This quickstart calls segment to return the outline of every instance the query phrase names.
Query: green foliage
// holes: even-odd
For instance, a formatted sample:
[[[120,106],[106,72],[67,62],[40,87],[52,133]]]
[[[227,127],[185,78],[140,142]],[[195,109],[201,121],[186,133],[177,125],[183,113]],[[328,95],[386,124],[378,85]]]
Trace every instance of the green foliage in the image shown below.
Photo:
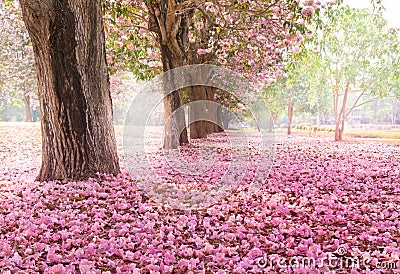
[[[326,111],[329,101],[332,106],[335,122],[339,125],[346,119],[353,109],[362,105],[375,98],[382,97],[394,94],[399,96],[400,51],[398,30],[388,28],[380,10],[377,0],[375,12],[365,9],[353,9],[347,6],[332,7],[328,8],[324,15],[319,18],[315,26],[314,37],[308,41],[301,56],[296,56],[288,67],[289,78],[297,79],[297,72],[307,79],[308,87],[315,92],[308,97],[308,104],[322,106]]]
[[[275,82],[274,82],[264,90],[264,96],[270,109],[277,111],[281,111],[287,108],[289,104],[294,106],[295,111],[299,113],[307,112],[312,114],[321,113],[325,114],[329,113],[329,106],[330,100],[327,90],[315,85],[314,75],[315,71],[313,70],[312,66],[316,65],[311,57],[314,53],[312,51],[305,49],[301,53],[288,56],[286,61],[287,65],[285,67],[286,74]]]
[[[321,52],[321,66],[316,70],[330,81],[329,85],[333,88],[344,90],[348,80],[353,89],[357,89],[368,90],[368,93],[381,97],[389,94],[391,90],[398,89],[398,76],[400,68],[398,58],[400,53],[399,46],[398,30],[388,29],[381,13],[372,13],[366,9],[360,10],[347,7],[342,7],[335,10],[337,17],[330,17],[324,26],[324,29],[320,38]]]

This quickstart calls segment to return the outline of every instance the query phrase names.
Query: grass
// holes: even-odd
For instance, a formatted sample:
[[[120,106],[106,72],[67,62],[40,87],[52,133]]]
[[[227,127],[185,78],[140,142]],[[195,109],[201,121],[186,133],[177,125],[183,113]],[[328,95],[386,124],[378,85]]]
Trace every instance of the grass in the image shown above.
[[[383,139],[399,139],[400,141],[400,131],[346,131],[345,129],[344,136],[344,137],[357,138],[362,138]],[[317,136],[334,136],[334,132],[320,131],[306,130],[292,129],[292,132],[306,135]],[[287,129],[281,130],[283,129],[277,129],[276,132],[280,132],[285,133]]]
[[[346,132],[345,130],[345,136],[349,136],[355,138],[370,138],[389,139],[400,139],[400,131],[376,131],[366,132],[352,131]]]

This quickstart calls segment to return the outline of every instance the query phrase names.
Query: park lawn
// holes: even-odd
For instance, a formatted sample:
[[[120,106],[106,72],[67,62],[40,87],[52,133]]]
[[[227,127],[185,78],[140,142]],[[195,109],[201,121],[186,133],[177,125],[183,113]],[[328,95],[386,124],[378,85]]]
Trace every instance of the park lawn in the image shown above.
[[[367,142],[370,141],[374,141],[378,142],[389,143],[397,145],[400,145],[400,131],[357,131],[345,130],[344,135],[344,140],[363,141]],[[334,137],[334,132],[320,131],[305,130],[293,129],[292,132],[303,135],[309,136]],[[287,130],[278,129],[277,132],[281,133],[285,133]]]
[[[400,131],[373,131],[369,132],[357,131],[349,131],[344,133],[346,134],[344,135],[356,138],[370,138],[389,139],[400,139]]]
[[[40,135],[38,125],[0,125],[0,273],[190,273],[285,273],[289,273],[288,269],[276,266],[280,258],[287,262],[293,258],[308,258],[317,260],[318,264],[305,269],[296,269],[298,273],[350,273],[352,269],[321,263],[321,259],[340,255],[366,261],[354,273],[382,273],[376,269],[379,263],[390,262],[390,266],[399,269],[400,213],[400,147],[379,143],[351,142],[333,142],[331,138],[295,135],[288,137],[283,134],[276,134],[277,148],[269,175],[257,191],[248,193],[244,187],[209,208],[198,211],[180,211],[153,203],[137,188],[127,171],[117,177],[104,175],[82,182],[70,181],[40,183],[33,181],[40,165]],[[121,155],[122,127],[116,127],[117,139]],[[271,266],[259,266],[260,258],[268,256]]]

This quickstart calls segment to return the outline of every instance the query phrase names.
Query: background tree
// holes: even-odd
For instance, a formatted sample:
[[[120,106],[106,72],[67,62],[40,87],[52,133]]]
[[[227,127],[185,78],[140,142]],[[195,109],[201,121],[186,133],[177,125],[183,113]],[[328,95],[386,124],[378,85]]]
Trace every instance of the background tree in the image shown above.
[[[34,60],[32,48],[28,34],[26,30],[16,3],[11,1],[2,1],[0,4],[0,56],[1,60],[0,71],[0,82],[2,82],[1,95],[6,104],[9,102],[11,97],[18,98],[23,102],[25,113],[25,121],[32,122],[31,100],[36,100],[36,93],[37,89]]]
[[[360,10],[347,7],[331,8],[330,15],[325,17],[319,39],[320,50],[319,54],[315,54],[312,69],[315,73],[314,84],[319,85],[329,79],[325,86],[331,90],[333,101],[333,113],[335,121],[335,140],[339,141],[343,139],[343,133],[346,119],[355,108],[371,101],[378,97],[382,97],[398,89],[400,67],[398,57],[400,53],[398,31],[388,27],[380,12],[373,13],[366,9]]]
[[[249,77],[256,83],[265,83],[280,76],[282,70],[282,56],[286,49],[301,41],[301,33],[305,31],[305,24],[312,16],[318,12],[320,5],[317,1],[267,1],[263,0],[253,1],[192,1],[188,0],[184,1],[106,1],[105,6],[106,14],[110,14],[108,24],[121,35],[113,36],[119,40],[109,44],[117,45],[118,51],[112,46],[110,61],[119,65],[125,63],[127,55],[130,62],[137,62],[141,65],[148,62],[142,60],[144,56],[139,53],[139,60],[129,55],[120,54],[124,48],[136,51],[144,41],[152,41],[153,48],[147,47],[148,52],[159,54],[164,71],[183,65],[206,63],[226,66]],[[205,87],[194,87],[187,90],[186,94],[191,101],[200,100],[213,100],[215,92]],[[218,128],[210,126],[204,130],[208,123],[191,123],[190,131],[193,138],[202,137],[207,133]],[[172,109],[166,100],[165,105],[166,117]],[[176,107],[180,107],[179,100],[174,100]],[[198,110],[192,110],[191,113],[198,114]],[[152,59],[151,64],[157,64]],[[148,66],[143,68],[148,72]],[[178,94],[174,96],[185,96]]]
[[[38,76],[38,93],[41,109],[42,151],[42,166],[37,179],[42,181],[68,178],[82,179],[94,176],[98,173],[116,174],[120,173],[112,120],[112,109],[106,60],[104,34],[100,1],[81,1],[59,0],[55,1],[45,0],[20,0],[23,18],[32,41]]]
[[[264,97],[267,101],[270,109],[274,110],[278,113],[285,109],[287,118],[287,134],[291,136],[292,130],[292,126],[295,112],[300,113],[310,113],[316,115],[326,112],[327,102],[326,93],[322,92],[324,91],[323,86],[314,86],[313,81],[315,77],[313,67],[315,65],[314,60],[312,57],[313,53],[311,49],[305,48],[303,45],[303,48],[297,47],[286,55],[285,60],[285,73],[264,90]],[[312,33],[309,31],[307,40],[308,44],[312,39]]]

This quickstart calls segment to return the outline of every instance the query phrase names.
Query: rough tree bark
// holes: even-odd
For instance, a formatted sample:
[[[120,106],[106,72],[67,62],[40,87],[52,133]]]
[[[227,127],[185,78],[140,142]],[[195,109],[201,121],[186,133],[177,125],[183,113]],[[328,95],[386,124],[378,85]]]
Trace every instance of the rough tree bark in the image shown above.
[[[208,133],[206,122],[204,118],[206,111],[206,106],[203,104],[191,104],[189,107],[189,127],[190,139],[195,139],[206,138]],[[205,100],[206,95],[205,94],[206,90],[201,86],[195,86],[187,88],[187,94],[189,99],[191,103],[197,101],[201,100]]]
[[[206,138],[208,134],[221,132],[221,128],[217,126],[218,116],[218,110],[212,102],[216,102],[214,96],[216,92],[215,88],[207,86],[197,86],[187,90],[187,94],[190,102],[200,101],[201,100],[211,102],[210,104],[205,104],[202,106],[198,104],[193,104],[189,106],[190,139]],[[214,23],[213,18],[211,17],[206,17],[205,27],[197,34],[198,36],[195,43],[189,43],[188,59],[190,64],[213,64],[215,60],[215,53],[212,52],[200,55],[196,51],[204,46],[202,42],[210,40],[210,35],[209,30]],[[203,79],[207,79],[208,75],[198,75]],[[204,120],[198,122],[198,120],[204,117]]]
[[[189,43],[189,28],[196,9],[197,4],[205,3],[201,1],[174,0],[162,0],[158,1],[149,1],[146,3],[149,13],[149,29],[158,35],[162,59],[164,72],[185,65],[203,64],[210,60],[203,59],[213,57],[210,55],[201,57],[197,54],[197,50],[200,46],[199,44]],[[193,121],[193,120],[205,115],[204,111],[212,112],[216,121],[217,112],[213,107],[198,109],[194,109],[191,105],[189,108],[190,139],[205,138],[208,133],[219,132],[218,127],[213,123],[205,121]],[[179,134],[180,144],[188,143],[186,127],[181,133],[176,131],[176,126],[186,122],[183,112],[178,111],[176,114],[165,127],[166,134],[164,144],[164,148],[169,149],[177,148],[176,143],[173,139],[177,139]],[[188,97],[191,102],[199,100],[209,100],[214,101],[214,93],[211,87],[194,87],[186,89]],[[165,119],[171,118],[170,114],[177,110],[181,105],[180,103],[182,95],[180,90],[164,98],[164,103]],[[205,36],[210,35],[204,27]],[[210,20],[209,24],[213,24]]]
[[[214,101],[214,95],[215,93],[214,88],[206,86],[195,86],[187,89],[187,94],[190,102],[194,102],[202,100],[208,102],[203,104],[191,104],[189,108],[190,139],[195,139],[206,138],[208,134],[220,132],[220,130],[217,124],[218,122],[218,114],[217,109],[213,103]]]
[[[207,110],[209,114],[210,120],[216,122],[206,122],[206,123],[208,134],[216,133],[220,132],[220,128],[218,125],[218,117],[217,108],[215,104],[212,103],[207,106]],[[212,87],[205,87],[206,89],[206,100],[210,102],[215,102],[215,97],[216,89]]]
[[[182,100],[181,96],[182,92],[181,90],[177,90],[165,95],[163,99],[164,107],[164,125],[165,129],[164,144],[164,149],[175,149],[179,147],[179,145],[188,144],[188,138],[184,111],[182,107]],[[179,62],[173,58],[173,56],[167,46],[160,43],[161,50],[161,54],[164,73],[174,68],[181,66]],[[163,85],[167,88],[167,85],[173,85],[178,79],[163,79],[167,81]]]
[[[100,0],[20,0],[24,21],[32,41],[37,69],[38,79],[38,92],[41,110],[42,152],[42,165],[37,180],[43,181],[70,178],[78,180],[96,176],[99,173],[116,174],[120,173],[112,117],[112,104],[110,95],[108,74],[105,58],[105,43]]]
[[[151,2],[147,3],[149,14],[149,29],[158,35],[159,42],[164,72],[183,66],[187,64],[187,59],[185,52],[188,43],[189,21],[188,13],[177,13],[177,5],[181,1],[166,0],[162,0],[158,2]],[[180,145],[188,143],[188,139],[185,118],[183,109],[179,110],[182,105],[182,91],[178,90],[164,97],[164,116],[165,128],[164,149],[176,149]],[[175,112],[174,116],[170,115]]]

